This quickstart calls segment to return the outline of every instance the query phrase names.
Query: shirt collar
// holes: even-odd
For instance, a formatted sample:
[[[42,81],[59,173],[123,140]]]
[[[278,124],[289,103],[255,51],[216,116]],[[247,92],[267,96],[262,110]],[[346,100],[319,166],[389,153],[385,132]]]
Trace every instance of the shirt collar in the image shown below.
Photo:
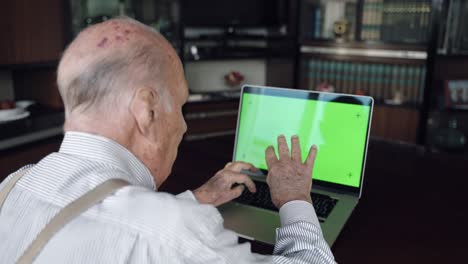
[[[156,186],[152,175],[146,166],[134,155],[127,149],[118,143],[110,139],[105,137],[82,132],[69,131],[65,133],[64,139],[61,145],[59,152],[64,154],[75,155],[98,162],[102,162],[115,167],[123,171],[128,174],[128,181],[132,184],[142,186],[156,190]]]

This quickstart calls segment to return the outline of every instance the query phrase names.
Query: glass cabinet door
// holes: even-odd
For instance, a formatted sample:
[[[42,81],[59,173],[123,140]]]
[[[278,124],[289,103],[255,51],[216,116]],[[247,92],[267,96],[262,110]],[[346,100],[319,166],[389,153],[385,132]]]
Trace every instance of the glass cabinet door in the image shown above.
[[[178,0],[86,0],[70,0],[72,33],[75,37],[81,30],[90,25],[102,22],[114,17],[125,16],[133,18],[161,32],[176,48],[179,47],[178,27],[179,15]]]

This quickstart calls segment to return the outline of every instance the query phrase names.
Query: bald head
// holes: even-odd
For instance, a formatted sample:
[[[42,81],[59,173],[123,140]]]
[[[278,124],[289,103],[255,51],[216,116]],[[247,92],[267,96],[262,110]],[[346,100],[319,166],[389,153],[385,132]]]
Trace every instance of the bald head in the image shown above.
[[[116,104],[122,106],[128,103],[136,87],[147,86],[158,88],[163,96],[168,91],[163,87],[167,87],[166,81],[168,76],[181,68],[177,54],[171,46],[160,34],[148,27],[136,21],[126,18],[120,18],[107,21],[87,28],[79,34],[66,50],[60,62],[58,70],[58,84],[68,118],[71,114],[101,113],[112,109],[114,113]]]
[[[66,112],[65,131],[77,131],[99,135],[113,140],[126,148],[142,161],[151,172],[158,187],[168,177],[177,154],[177,149],[187,128],[182,112],[182,106],[187,101],[188,91],[181,63],[174,49],[161,35],[144,25],[129,18],[111,20],[88,28],[81,32],[66,50],[59,65],[58,74],[58,86],[64,102]]]

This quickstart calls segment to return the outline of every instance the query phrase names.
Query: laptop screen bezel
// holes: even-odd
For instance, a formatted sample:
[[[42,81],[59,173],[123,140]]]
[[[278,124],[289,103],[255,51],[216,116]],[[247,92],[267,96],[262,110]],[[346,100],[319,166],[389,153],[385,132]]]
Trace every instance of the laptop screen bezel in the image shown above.
[[[338,102],[344,103],[353,104],[357,101],[361,102],[360,105],[365,105],[370,107],[369,112],[368,127],[367,127],[364,152],[362,163],[362,167],[359,187],[351,186],[314,179],[314,189],[319,186],[319,189],[335,191],[342,193],[360,197],[362,192],[365,168],[372,116],[374,101],[372,97],[346,94],[320,92],[305,90],[284,88],[252,85],[244,85],[241,90],[235,139],[233,154],[233,160],[235,160],[235,155],[237,150],[238,136],[240,126],[242,106],[242,101],[244,93],[258,94],[283,97],[330,102],[329,97],[334,99],[338,96],[342,99]],[[263,174],[267,176],[267,171],[262,169]]]

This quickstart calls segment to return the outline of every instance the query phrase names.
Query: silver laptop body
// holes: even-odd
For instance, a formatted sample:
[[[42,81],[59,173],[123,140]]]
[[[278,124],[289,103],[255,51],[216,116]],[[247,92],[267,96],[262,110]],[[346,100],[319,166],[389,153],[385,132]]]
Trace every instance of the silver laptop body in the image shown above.
[[[261,96],[272,96],[298,98],[311,97],[307,100],[315,100],[327,103],[330,98],[334,98],[343,108],[347,104],[362,104],[369,111],[368,114],[363,116],[368,120],[361,121],[368,124],[364,131],[360,131],[360,135],[365,135],[365,139],[362,140],[362,148],[363,152],[361,161],[362,163],[361,172],[355,186],[343,185],[315,179],[316,167],[321,165],[316,161],[314,169],[314,179],[312,189],[312,195],[319,194],[329,196],[337,202],[326,217],[318,216],[325,240],[331,246],[335,241],[357,204],[361,195],[368,141],[371,124],[373,104],[372,97],[340,94],[325,93],[291,89],[245,85],[242,89],[241,99],[240,103],[233,160],[236,160],[236,155],[239,145],[240,121],[242,113],[242,102],[245,93],[252,93]],[[270,244],[274,244],[276,239],[276,228],[280,228],[280,220],[278,211],[263,208],[243,202],[239,202],[238,199],[219,207],[219,209],[224,219],[225,227],[234,231],[240,236],[251,240],[255,240]],[[258,173],[257,175],[249,174],[252,180],[258,185],[266,182],[266,176],[267,172],[263,169],[263,173]],[[270,143],[276,148],[276,141]],[[301,140],[301,147],[304,147]],[[320,156],[320,146],[318,153]],[[238,156],[237,160],[242,160]]]

